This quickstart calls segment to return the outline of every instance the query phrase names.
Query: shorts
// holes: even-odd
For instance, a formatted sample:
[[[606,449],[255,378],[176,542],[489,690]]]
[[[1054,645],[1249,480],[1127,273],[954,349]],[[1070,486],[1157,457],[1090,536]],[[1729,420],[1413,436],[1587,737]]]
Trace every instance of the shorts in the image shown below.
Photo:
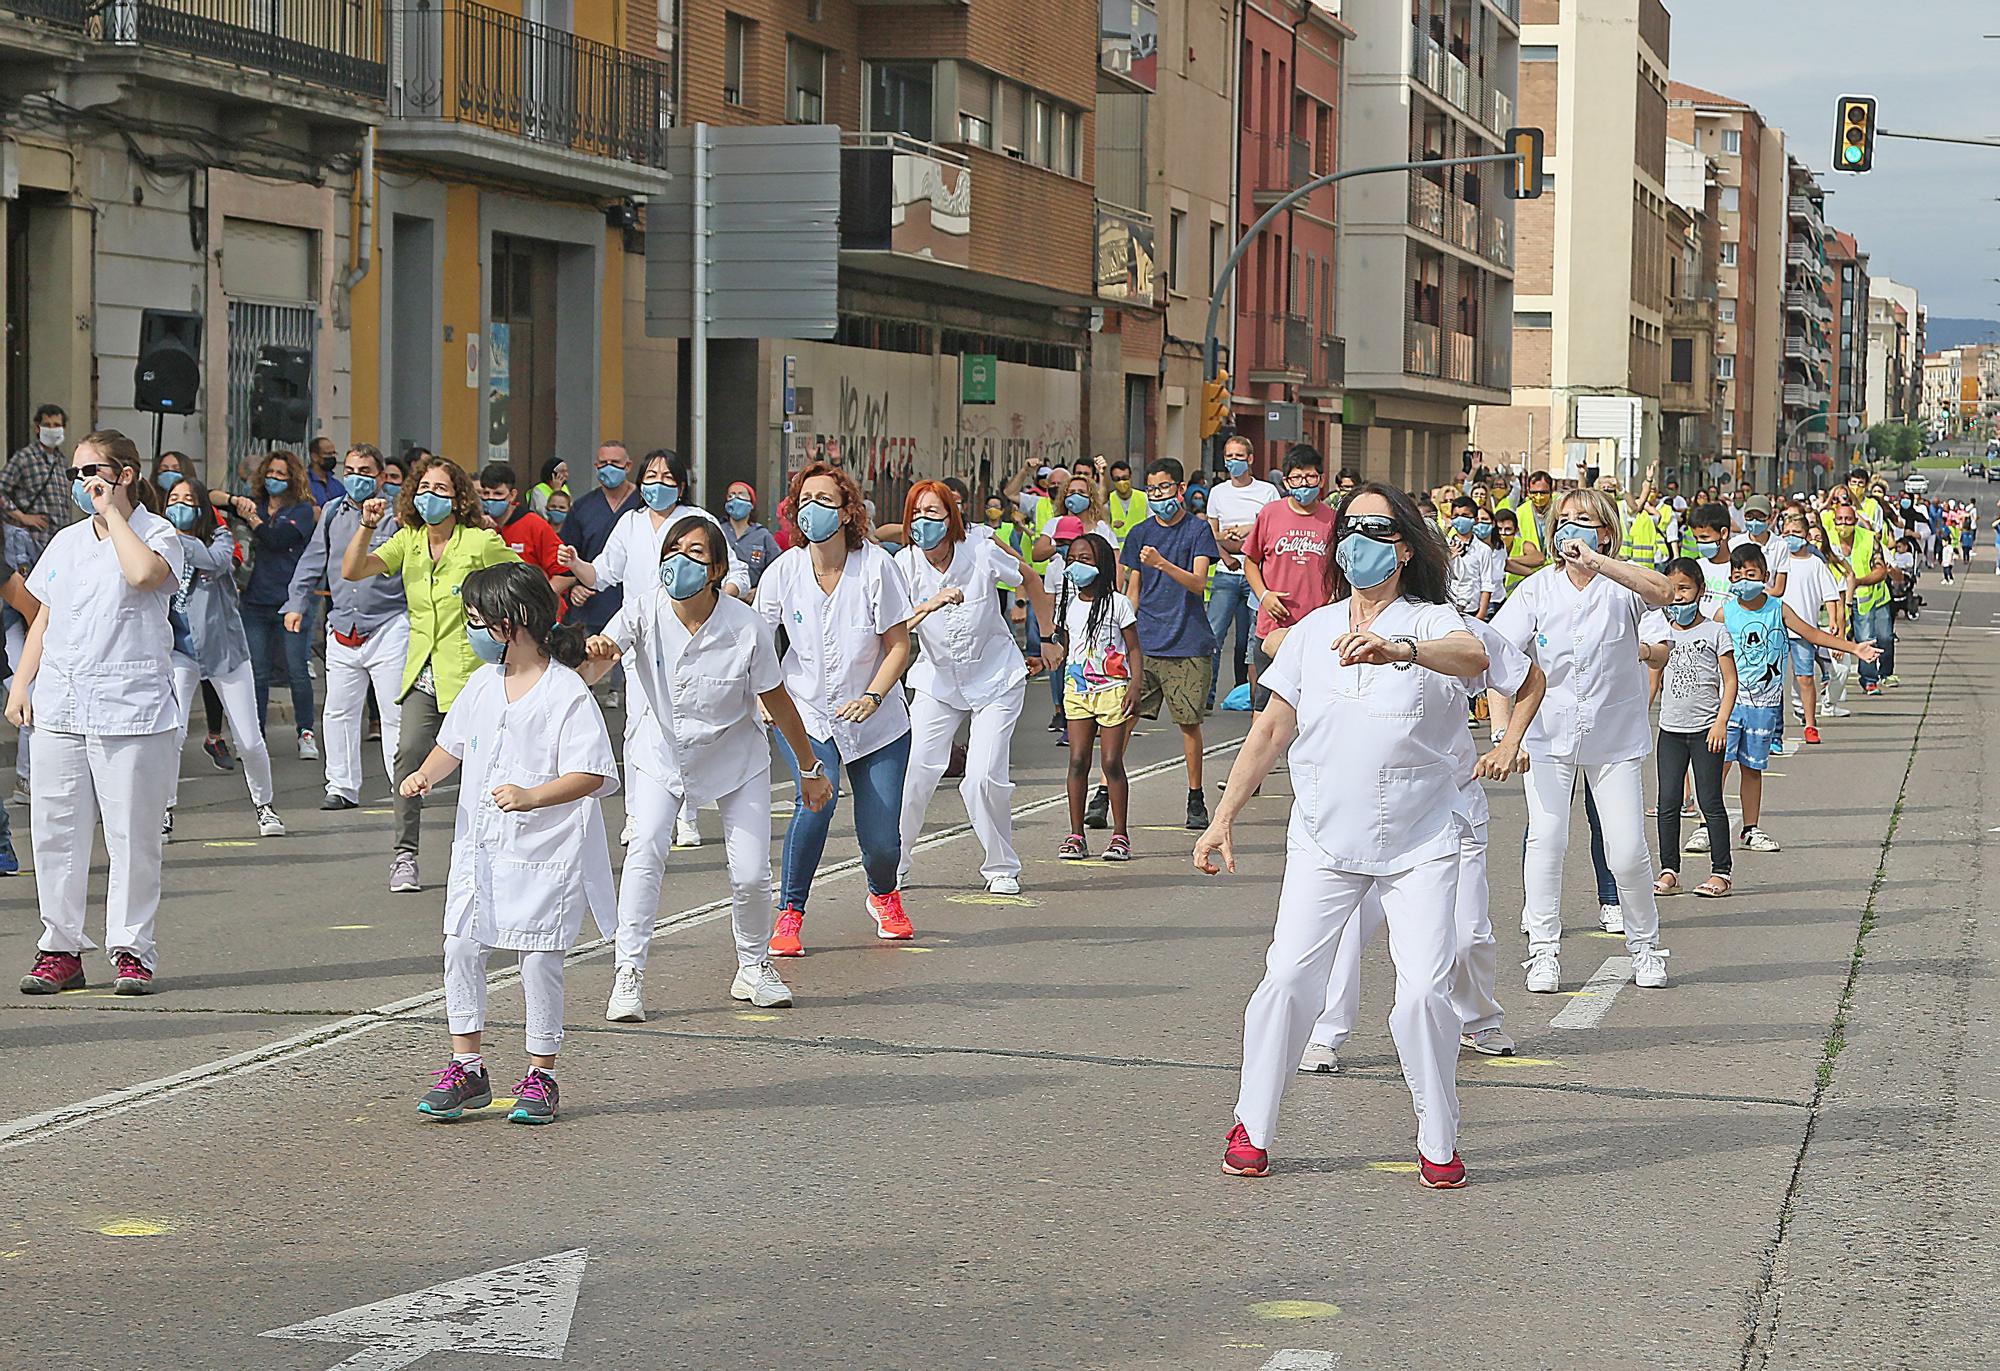
[[[1092,721],[1105,728],[1121,726],[1132,718],[1126,707],[1128,686],[1123,682],[1088,693],[1079,691],[1074,683],[1066,681],[1063,692],[1063,707],[1065,720]]]
[[[1185,658],[1149,656],[1143,658],[1139,712],[1146,719],[1157,719],[1164,701],[1174,723],[1183,729],[1198,726],[1205,718],[1207,697],[1213,666],[1210,656]]]
[[[1766,770],[1772,750],[1783,743],[1783,712],[1781,704],[1769,706],[1738,704],[1732,712],[1728,727],[1724,761],[1737,763],[1747,769],[1760,772]]]
[[[1814,645],[1793,636],[1790,641],[1790,657],[1792,674],[1799,678],[1808,678],[1814,675],[1819,651]]]
[[[1263,637],[1253,638],[1251,656],[1253,671],[1253,680],[1251,702],[1252,712],[1260,712],[1267,705],[1271,692],[1261,684],[1263,674],[1272,666],[1274,658],[1265,648]]]

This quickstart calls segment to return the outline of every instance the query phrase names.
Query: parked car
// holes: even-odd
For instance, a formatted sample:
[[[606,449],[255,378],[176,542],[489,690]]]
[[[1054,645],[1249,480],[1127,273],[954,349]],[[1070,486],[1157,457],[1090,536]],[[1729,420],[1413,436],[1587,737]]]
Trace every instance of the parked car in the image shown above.
[[[1917,495],[1927,494],[1930,489],[1929,478],[1920,472],[1911,474],[1902,482],[1902,490]]]

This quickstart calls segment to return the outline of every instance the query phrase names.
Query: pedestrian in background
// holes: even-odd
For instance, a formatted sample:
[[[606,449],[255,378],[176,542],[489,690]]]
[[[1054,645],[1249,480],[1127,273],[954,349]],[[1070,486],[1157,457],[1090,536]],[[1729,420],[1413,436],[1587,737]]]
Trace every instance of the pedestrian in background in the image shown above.
[[[1249,439],[1234,435],[1224,444],[1225,479],[1217,480],[1206,493],[1206,516],[1218,543],[1221,559],[1210,584],[1207,609],[1210,626],[1216,642],[1214,664],[1205,706],[1214,709],[1225,658],[1235,663],[1235,685],[1248,680],[1250,642],[1256,611],[1240,554],[1262,508],[1282,498],[1276,487],[1251,475],[1252,446]]]
[[[477,480],[482,509],[491,526],[513,552],[525,562],[539,569],[552,580],[564,572],[557,555],[562,540],[546,519],[520,499],[517,480],[510,465],[492,461],[480,470]]]
[[[756,491],[748,482],[736,481],[728,486],[724,509],[727,519],[724,531],[731,557],[747,569],[750,579],[750,591],[754,592],[765,571],[783,550],[770,529],[753,521],[756,508]]]
[[[59,405],[44,403],[36,407],[32,422],[35,439],[12,454],[5,468],[0,470],[0,515],[7,523],[27,530],[37,559],[59,529],[69,526],[80,516],[72,500],[69,464],[63,450],[67,435],[65,411]]]
[[[1107,862],[1130,860],[1129,785],[1123,758],[1141,696],[1143,655],[1132,602],[1117,589],[1117,562],[1108,540],[1098,533],[1082,532],[1069,543],[1060,573],[1051,567],[1052,616],[1062,657],[1061,674],[1069,756],[1067,785],[1070,832],[1057,849],[1060,860],[1080,860],[1090,855],[1083,831],[1093,752],[1098,752],[1107,790],[1111,838],[1103,855]]]
[[[242,594],[243,617],[251,654],[260,728],[266,731],[274,658],[280,658],[289,677],[298,752],[302,759],[319,760],[314,692],[310,669],[312,623],[308,616],[295,631],[284,627],[285,605],[294,573],[317,522],[318,507],[308,495],[303,465],[295,453],[276,449],[257,464],[253,496],[236,496],[231,502],[235,514],[249,525],[252,554],[250,576]]]

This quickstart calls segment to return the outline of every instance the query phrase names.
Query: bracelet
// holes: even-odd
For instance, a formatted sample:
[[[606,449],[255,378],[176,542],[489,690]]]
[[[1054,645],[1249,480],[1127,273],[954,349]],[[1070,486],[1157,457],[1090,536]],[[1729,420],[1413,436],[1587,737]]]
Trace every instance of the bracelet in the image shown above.
[[[1399,635],[1389,640],[1407,644],[1412,652],[1409,660],[1392,663],[1393,668],[1400,671],[1406,671],[1417,664],[1417,656],[1418,648],[1417,641],[1412,637]]]

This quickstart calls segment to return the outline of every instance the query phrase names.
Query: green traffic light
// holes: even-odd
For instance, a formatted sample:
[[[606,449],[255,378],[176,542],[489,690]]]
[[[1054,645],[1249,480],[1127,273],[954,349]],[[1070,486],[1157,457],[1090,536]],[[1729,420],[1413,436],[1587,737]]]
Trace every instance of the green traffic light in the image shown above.
[[[1849,164],[1861,162],[1863,155],[1863,150],[1856,146],[1849,146],[1843,150],[1845,159]]]

